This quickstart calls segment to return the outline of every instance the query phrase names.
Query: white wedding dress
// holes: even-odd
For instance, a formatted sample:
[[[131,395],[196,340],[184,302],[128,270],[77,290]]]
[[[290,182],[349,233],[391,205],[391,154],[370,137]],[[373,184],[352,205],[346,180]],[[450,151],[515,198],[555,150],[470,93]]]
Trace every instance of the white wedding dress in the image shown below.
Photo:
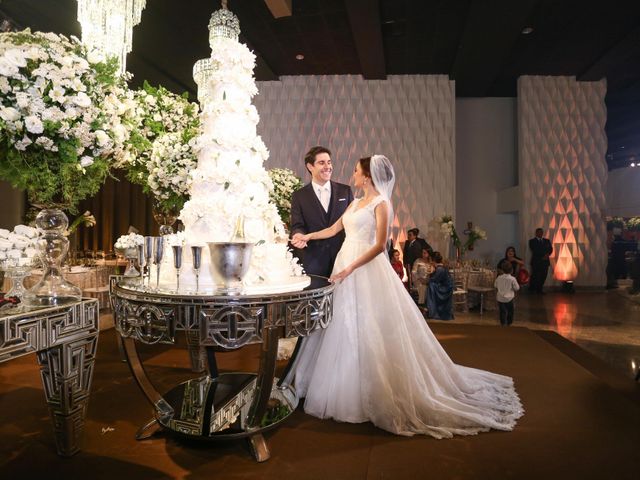
[[[427,434],[437,438],[474,434],[491,429],[512,430],[523,409],[510,377],[454,364],[428,327],[422,315],[393,269],[385,254],[381,253],[368,263],[358,268],[335,288],[332,320],[327,329],[316,332],[307,339],[294,372],[296,390],[300,397],[306,397],[304,408],[306,412],[317,417],[355,423],[370,421],[380,428],[399,435]],[[375,207],[383,198],[377,196],[372,203],[360,208],[358,198],[342,217],[346,239],[336,259],[334,273],[342,270],[374,245],[376,228]]]

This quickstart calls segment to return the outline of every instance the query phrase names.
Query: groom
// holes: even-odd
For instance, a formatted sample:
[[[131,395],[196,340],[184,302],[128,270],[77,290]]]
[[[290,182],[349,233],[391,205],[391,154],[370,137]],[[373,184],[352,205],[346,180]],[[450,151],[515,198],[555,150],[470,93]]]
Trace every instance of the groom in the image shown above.
[[[297,234],[305,234],[329,227],[339,219],[353,199],[351,188],[347,185],[331,181],[332,170],[331,151],[323,146],[315,146],[308,151],[304,158],[306,168],[311,175],[311,182],[293,194],[291,204],[291,232],[294,238]],[[344,240],[344,232],[331,238],[323,240],[315,240],[308,243],[307,247],[296,252],[307,274],[318,275],[326,277],[330,276],[337,254]]]

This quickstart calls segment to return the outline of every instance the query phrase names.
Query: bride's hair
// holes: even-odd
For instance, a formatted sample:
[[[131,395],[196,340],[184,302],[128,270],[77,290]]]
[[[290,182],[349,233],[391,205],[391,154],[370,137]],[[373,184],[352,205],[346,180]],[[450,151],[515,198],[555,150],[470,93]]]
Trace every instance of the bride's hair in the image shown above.
[[[376,183],[373,178],[371,171],[371,165],[372,157],[370,156],[368,157],[363,157],[358,161],[362,169],[363,174],[372,181],[373,186],[377,187]],[[379,173],[380,177],[379,179],[382,183],[386,183],[394,178],[394,173],[390,164],[384,164],[382,168]]]
[[[359,163],[362,169],[363,173],[367,178],[371,179],[371,172],[370,168],[371,158],[370,156],[368,157],[364,157],[360,159],[359,159],[358,163]]]

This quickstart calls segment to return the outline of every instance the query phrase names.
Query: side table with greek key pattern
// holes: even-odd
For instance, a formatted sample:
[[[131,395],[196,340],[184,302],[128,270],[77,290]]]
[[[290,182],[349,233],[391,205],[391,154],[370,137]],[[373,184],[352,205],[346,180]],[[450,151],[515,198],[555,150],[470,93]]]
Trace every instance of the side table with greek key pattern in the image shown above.
[[[94,299],[85,299],[81,301],[54,307],[34,308],[19,306],[4,309],[0,311],[0,363],[35,352],[40,366],[45,398],[51,414],[54,427],[57,452],[62,456],[71,456],[79,451],[79,442],[84,426],[94,368],[99,330],[99,314],[98,301]]]

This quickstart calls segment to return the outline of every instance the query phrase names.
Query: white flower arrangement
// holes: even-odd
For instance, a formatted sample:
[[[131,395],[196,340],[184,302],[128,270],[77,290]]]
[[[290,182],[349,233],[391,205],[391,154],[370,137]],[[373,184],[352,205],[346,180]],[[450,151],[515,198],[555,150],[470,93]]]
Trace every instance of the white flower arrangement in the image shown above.
[[[169,133],[159,137],[153,144],[151,157],[147,164],[148,176],[148,187],[156,199],[161,201],[170,199],[172,195],[187,196],[189,192],[190,182],[190,172],[196,168],[197,164],[193,149],[194,138],[186,143],[182,143],[182,135],[178,133]]]
[[[27,190],[32,202],[42,204],[59,204],[73,211],[78,201],[96,193],[106,177],[113,162],[124,155],[124,142],[129,135],[130,129],[126,120],[127,112],[125,79],[117,76],[117,59],[90,62],[91,56],[77,38],[47,33],[27,31],[0,34],[0,176],[18,188]]]
[[[118,238],[113,247],[118,250],[123,250],[135,248],[140,245],[143,245],[144,241],[144,236],[134,233],[128,233],[130,234],[123,235]]]
[[[270,191],[270,199],[276,206],[283,223],[288,224],[290,220],[291,200],[293,193],[305,185],[300,178],[299,179],[291,169],[273,168],[268,171],[273,187]]]
[[[187,172],[195,167],[196,159],[195,151],[196,145],[194,139],[199,132],[200,121],[198,105],[188,101],[187,95],[177,95],[160,86],[156,88],[145,82],[143,88],[132,93],[132,100],[135,114],[131,122],[135,130],[129,138],[126,148],[127,152],[118,166],[127,170],[127,178],[134,183],[142,185],[144,192],[156,197],[158,207],[164,210],[180,209],[188,197]]]
[[[456,230],[452,216],[448,214],[445,214],[436,218],[436,222],[440,224],[441,232],[452,240],[455,247],[462,256],[467,250],[473,250],[476,240],[486,240],[488,234],[483,230],[476,226],[474,226],[464,232],[467,236],[467,240],[463,243]]]
[[[8,229],[0,229],[0,263],[4,269],[15,267],[25,267],[34,265],[39,257],[39,251],[40,232],[36,228],[24,225],[16,225],[11,233]]]

